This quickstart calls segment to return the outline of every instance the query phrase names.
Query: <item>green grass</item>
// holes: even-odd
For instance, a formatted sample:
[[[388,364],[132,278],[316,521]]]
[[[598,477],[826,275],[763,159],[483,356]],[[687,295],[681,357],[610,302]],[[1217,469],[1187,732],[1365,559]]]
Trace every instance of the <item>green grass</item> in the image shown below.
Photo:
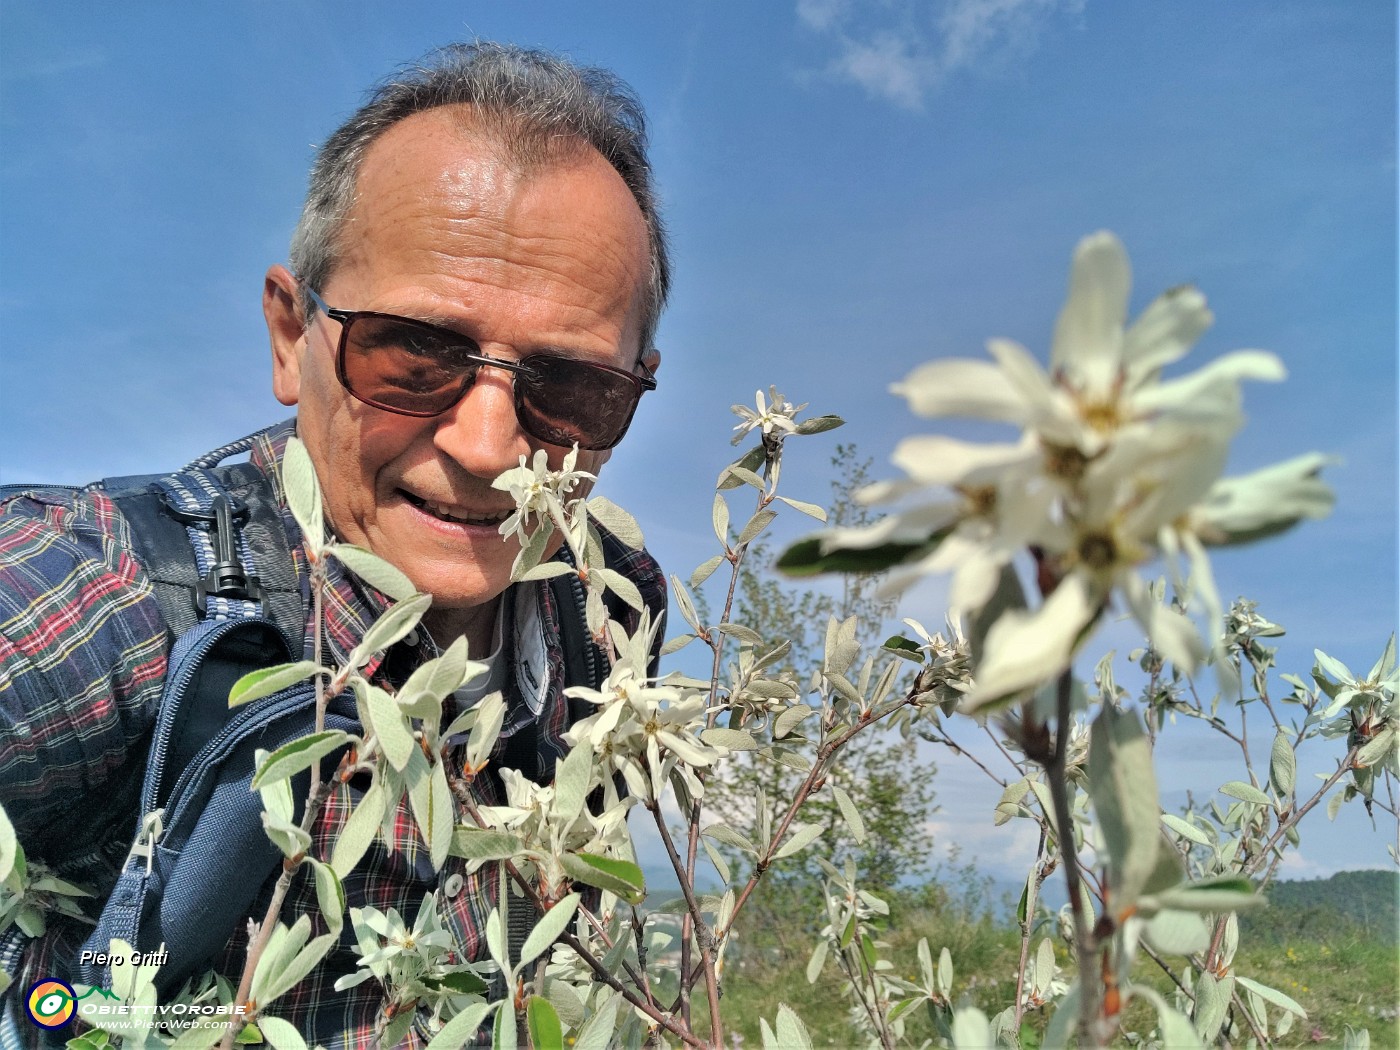
[[[1347,1026],[1369,1029],[1372,1047],[1400,1046],[1397,1024],[1397,964],[1394,946],[1343,924],[1330,944],[1310,935],[1281,944],[1242,940],[1232,971],[1284,992],[1308,1011],[1275,1045],[1281,1047],[1339,1046]],[[787,1003],[805,1020],[817,1046],[847,1048],[867,1045],[849,1019],[852,1002],[831,959],[816,984],[809,984],[804,973],[818,929],[813,901],[803,906],[794,893],[786,908],[771,899],[740,929],[723,971],[723,1006],[728,1032],[740,1034],[745,1048],[761,1046],[759,1017],[774,1021],[779,1003]],[[955,908],[896,901],[886,939],[892,948],[884,955],[895,963],[899,975],[917,981],[916,943],[926,935],[936,960],[940,948],[948,946],[956,968],[955,993],[991,1015],[1013,1003],[1020,936],[1012,925],[965,914]],[[1156,1024],[1147,1005],[1133,1002],[1124,1015],[1124,1028],[1146,1036]],[[936,1034],[922,1007],[908,1015],[907,1044],[914,1047]],[[1169,994],[1173,984],[1150,959],[1141,958],[1135,978]],[[1042,1011],[1029,1011],[1026,1021],[1039,1032],[1048,1020]],[[1071,964],[1062,946],[1056,945],[1063,978],[1071,979]],[[696,1000],[697,1023],[704,1012],[702,988]],[[1271,1038],[1280,1011],[1270,1007]],[[1169,960],[1180,969],[1183,961]]]

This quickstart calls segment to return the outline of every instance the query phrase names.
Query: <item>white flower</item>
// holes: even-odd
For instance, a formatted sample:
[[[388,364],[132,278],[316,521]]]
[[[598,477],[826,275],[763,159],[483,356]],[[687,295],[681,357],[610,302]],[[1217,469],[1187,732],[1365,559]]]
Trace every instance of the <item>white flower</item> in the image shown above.
[[[576,444],[566,455],[558,471],[549,470],[546,450],[536,450],[531,464],[527,466],[526,456],[521,455],[518,466],[505,471],[492,482],[492,488],[510,493],[516,504],[516,509],[498,528],[504,538],[516,534],[523,540],[527,538],[531,518],[563,520],[565,497],[582,482],[596,480],[596,476],[588,472],[574,469],[579,450]]]
[[[730,443],[737,445],[751,430],[758,429],[766,440],[777,430],[785,435],[796,431],[797,425],[794,419],[796,413],[807,407],[806,403],[794,407],[771,385],[769,391],[771,402],[766,401],[762,391],[756,391],[756,411],[742,405],[734,405],[731,410],[744,421],[733,428],[736,432]]]
[[[695,798],[703,796],[703,785],[689,767],[708,766],[728,753],[725,749],[701,742],[698,735],[705,727],[707,693],[675,675],[653,683],[646,673],[653,627],[646,616],[635,635],[616,638],[619,656],[602,688],[570,687],[565,693],[595,705],[600,710],[574,724],[564,738],[576,746],[587,742],[610,768],[622,774],[635,797],[649,802],[658,799],[672,770],[678,771]]]
[[[1017,442],[979,444],[938,436],[916,436],[899,443],[893,458],[907,479],[873,486],[860,495],[866,502],[889,502],[939,487],[949,495],[893,514],[873,526],[827,532],[823,551],[898,545],[904,557],[894,588],[931,572],[953,572],[950,602],[954,612],[975,612],[991,598],[1008,563],[1018,552],[1034,551],[1048,593],[1038,609],[1005,612],[990,629],[967,709],[1016,696],[1062,671],[1116,592],[1164,656],[1190,670],[1208,651],[1191,620],[1156,600],[1136,570],[1159,555],[1187,554],[1193,573],[1180,592],[1195,591],[1210,620],[1219,620],[1219,603],[1202,545],[1260,536],[1326,512],[1331,495],[1316,477],[1322,458],[1304,457],[1236,481],[1218,482],[1231,438],[1242,423],[1240,384],[1245,379],[1282,379],[1279,360],[1261,351],[1232,352],[1191,374],[1164,381],[1160,370],[1182,358],[1213,320],[1202,295],[1192,287],[1175,288],[1156,299],[1131,326],[1126,319],[1131,274],[1125,252],[1113,234],[1099,233],[1082,240],[1074,255],[1069,294],[1055,327],[1048,371],[1014,341],[991,340],[988,361],[946,360],[923,365],[892,388],[922,417],[963,416],[1020,426]]]

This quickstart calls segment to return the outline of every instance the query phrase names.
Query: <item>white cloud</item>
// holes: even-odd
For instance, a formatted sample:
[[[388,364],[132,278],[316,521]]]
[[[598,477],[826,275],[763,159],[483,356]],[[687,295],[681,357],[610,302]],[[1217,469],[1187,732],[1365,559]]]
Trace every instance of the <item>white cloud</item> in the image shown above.
[[[813,32],[830,37],[838,52],[823,71],[827,76],[857,84],[870,95],[909,110],[919,110],[931,92],[959,70],[1001,65],[1034,49],[1041,29],[1051,16],[1082,11],[1084,0],[944,0],[937,4],[911,0],[798,0],[796,10],[800,23]]]

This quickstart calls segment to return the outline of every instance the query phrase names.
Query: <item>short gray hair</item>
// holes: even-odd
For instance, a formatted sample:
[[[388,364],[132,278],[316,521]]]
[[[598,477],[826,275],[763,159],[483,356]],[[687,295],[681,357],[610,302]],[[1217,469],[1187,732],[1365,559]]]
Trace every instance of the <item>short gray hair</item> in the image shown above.
[[[367,101],[321,146],[311,172],[307,197],[290,246],[291,269],[305,282],[300,300],[306,319],[315,314],[305,287],[322,289],[338,265],[343,223],[353,204],[359,168],[371,145],[394,124],[414,114],[443,106],[462,105],[473,107],[473,117],[505,153],[507,160],[526,172],[566,158],[581,146],[592,147],[610,163],[626,184],[644,217],[649,239],[650,273],[643,309],[640,351],[652,348],[656,328],[669,291],[670,267],[665,230],[658,209],[648,157],[645,114],[639,101],[626,83],[606,69],[579,66],[549,52],[480,41],[443,47],[375,88]]]

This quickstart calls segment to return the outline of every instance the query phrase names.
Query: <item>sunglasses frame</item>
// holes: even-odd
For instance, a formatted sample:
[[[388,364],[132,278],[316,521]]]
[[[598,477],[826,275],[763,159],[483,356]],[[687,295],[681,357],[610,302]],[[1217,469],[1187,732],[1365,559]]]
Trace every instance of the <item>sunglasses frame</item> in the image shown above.
[[[376,311],[351,311],[330,307],[316,291],[303,281],[302,286],[318,309],[341,326],[336,352],[336,372],[339,382],[352,397],[371,407],[394,414],[415,418],[433,418],[450,410],[467,395],[475,381],[475,372],[465,378],[461,389],[454,399],[442,408],[430,411],[417,411],[381,403],[357,392],[350,383],[346,367],[348,334],[354,322],[361,318],[381,319],[447,336],[475,350],[463,355],[465,360],[479,366],[492,366],[522,377],[537,376],[529,362],[540,359],[555,359],[606,372],[627,380],[635,391],[631,407],[616,436],[607,443],[586,445],[577,441],[581,450],[602,451],[615,447],[626,434],[643,393],[656,389],[657,383],[653,373],[640,360],[637,365],[642,374],[600,363],[544,352],[533,353],[517,361],[499,358],[482,353],[475,340],[445,327],[417,319]],[[519,382],[512,382],[517,421],[523,430],[538,440],[557,445],[552,436],[535,433],[524,414],[525,391]]]

